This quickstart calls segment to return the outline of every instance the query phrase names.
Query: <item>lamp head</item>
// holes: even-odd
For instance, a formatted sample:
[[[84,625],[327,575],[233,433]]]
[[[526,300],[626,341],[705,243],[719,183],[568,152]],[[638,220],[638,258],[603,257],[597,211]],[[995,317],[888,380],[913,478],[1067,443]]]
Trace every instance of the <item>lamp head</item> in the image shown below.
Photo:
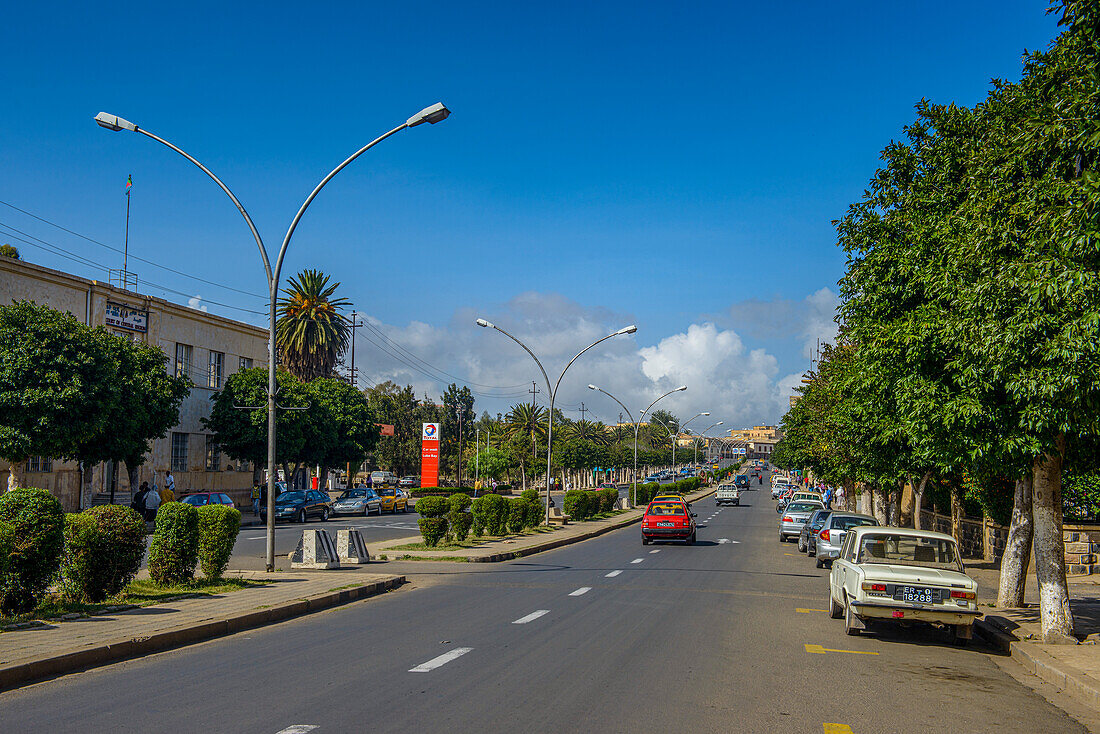
[[[633,324],[622,328],[615,332],[615,335],[619,335],[633,333],[637,332],[637,326]]]
[[[724,423],[723,421],[719,421],[716,425],[723,425]]]
[[[100,112],[95,116],[95,121],[99,126],[112,131],[128,130],[129,131],[136,131],[136,125],[120,117],[104,112]]]
[[[596,386],[592,384],[589,384],[588,387],[590,389],[599,391],[601,389]]]
[[[703,416],[710,416],[710,412],[704,412],[700,414]]]
[[[427,122],[433,124],[443,121],[450,115],[450,110],[442,103],[437,103],[422,110],[415,115],[409,118],[405,124],[409,127],[413,127]]]
[[[494,324],[482,318],[476,319],[476,324],[481,327],[490,328],[494,327]]]
[[[684,385],[679,387],[674,391],[684,391],[688,389],[686,385]]]

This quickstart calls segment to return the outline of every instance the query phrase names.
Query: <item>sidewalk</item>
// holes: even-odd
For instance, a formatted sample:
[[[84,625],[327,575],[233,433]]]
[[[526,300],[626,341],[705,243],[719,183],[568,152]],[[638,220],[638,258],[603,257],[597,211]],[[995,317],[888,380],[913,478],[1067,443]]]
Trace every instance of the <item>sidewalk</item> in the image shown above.
[[[979,603],[985,617],[976,621],[975,632],[1010,656],[1027,670],[1100,714],[1100,579],[1095,576],[1069,577],[1070,601],[1077,636],[1084,644],[1072,645],[1049,645],[1041,643],[1037,585],[1034,573],[1028,574],[1025,600],[1029,606],[1019,609],[1003,609],[995,606],[999,580],[999,569],[993,564],[967,562],[967,573],[979,582]]]
[[[355,567],[334,571],[266,574],[262,572],[228,572],[231,576],[265,581],[270,583],[215,596],[179,599],[173,602],[84,617],[70,621],[50,621],[34,626],[0,633],[0,692],[40,679],[65,674],[178,647],[282,621],[372,596],[402,585],[405,577],[366,571]]]
[[[579,522],[557,527],[553,532],[506,536],[469,549],[427,550],[391,550],[396,546],[422,542],[421,536],[401,538],[370,545],[372,559],[386,554],[390,560],[459,561],[463,562],[490,563],[506,561],[550,550],[592,538],[641,521],[644,508],[626,511],[609,518]],[[701,488],[687,496],[688,502],[694,502],[713,493],[718,486],[714,485]]]

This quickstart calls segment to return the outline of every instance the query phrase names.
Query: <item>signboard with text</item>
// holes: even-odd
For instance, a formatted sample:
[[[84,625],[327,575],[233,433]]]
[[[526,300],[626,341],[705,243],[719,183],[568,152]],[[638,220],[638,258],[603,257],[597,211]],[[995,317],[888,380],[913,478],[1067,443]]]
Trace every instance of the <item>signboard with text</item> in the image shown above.
[[[440,423],[424,423],[422,433],[421,472],[420,487],[437,487],[439,480]]]
[[[105,325],[143,333],[147,331],[148,312],[143,310],[133,308],[126,305],[112,302],[106,302]]]

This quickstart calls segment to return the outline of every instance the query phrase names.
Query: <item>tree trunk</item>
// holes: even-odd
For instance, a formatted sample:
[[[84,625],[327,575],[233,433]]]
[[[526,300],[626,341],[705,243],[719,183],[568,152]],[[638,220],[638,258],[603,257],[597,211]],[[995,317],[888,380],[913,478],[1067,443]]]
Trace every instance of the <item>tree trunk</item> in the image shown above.
[[[899,479],[895,486],[891,487],[891,495],[889,511],[890,513],[890,523],[894,526],[901,527],[901,502],[904,491],[905,479]]]
[[[855,511],[857,508],[857,499],[854,482],[849,481],[843,482],[845,503],[844,509],[848,511]]]
[[[888,514],[888,509],[886,499],[887,493],[884,487],[876,484],[871,486],[872,506],[873,514],[880,525],[888,525],[890,521]]]
[[[1057,452],[1038,458],[1033,465],[1033,483],[1034,501],[1033,508],[1034,528],[1033,543],[1040,598],[1040,616],[1043,642],[1049,644],[1077,644],[1073,634],[1073,623],[1067,585],[1063,536],[1061,483],[1062,465],[1065,448],[1065,436],[1060,434],[1057,440]]]
[[[129,493],[132,498],[135,493],[138,486],[140,464],[136,462],[131,461],[129,462],[125,462],[127,473],[129,489]]]
[[[951,504],[950,508],[951,520],[951,534],[955,538],[961,552],[964,542],[962,521],[964,513],[962,490],[958,485],[953,484],[950,488],[950,498]]]
[[[9,464],[9,473],[7,491],[10,491],[21,486],[23,470],[27,460],[23,459],[22,461],[14,461]]]
[[[930,477],[931,471],[926,471],[922,477],[918,485],[914,485],[913,498],[914,496],[914,507],[913,511],[914,523],[913,527],[918,530],[922,529],[922,520],[921,516],[923,495],[928,481]]]
[[[873,515],[873,498],[871,493],[866,484],[860,483],[856,485],[859,495],[860,513],[868,515]]]
[[[899,526],[904,527],[914,527],[914,497],[917,485],[917,477],[914,475],[903,480],[903,485],[901,491],[901,503],[899,515]],[[904,487],[908,486],[908,492]]]
[[[86,462],[82,462],[81,479],[81,487],[80,500],[78,510],[83,510],[91,507],[92,489],[92,481],[94,465],[90,465]]]

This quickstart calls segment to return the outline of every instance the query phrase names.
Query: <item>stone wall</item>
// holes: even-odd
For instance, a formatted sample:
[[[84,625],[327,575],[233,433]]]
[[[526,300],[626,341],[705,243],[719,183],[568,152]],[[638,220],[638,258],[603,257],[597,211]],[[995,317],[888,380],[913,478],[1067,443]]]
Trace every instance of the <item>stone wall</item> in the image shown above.
[[[1075,575],[1090,574],[1100,574],[1100,563],[1098,559],[1100,555],[1100,526],[1067,525],[1063,526],[1063,536],[1065,543],[1065,554],[1068,573]]]

